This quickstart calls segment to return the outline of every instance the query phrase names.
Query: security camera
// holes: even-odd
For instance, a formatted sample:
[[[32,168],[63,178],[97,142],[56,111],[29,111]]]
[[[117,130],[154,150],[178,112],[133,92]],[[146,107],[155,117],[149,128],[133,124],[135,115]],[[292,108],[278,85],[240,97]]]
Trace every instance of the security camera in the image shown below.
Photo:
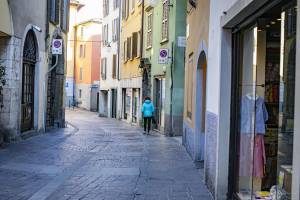
[[[35,25],[32,25],[32,28],[39,32],[42,32],[42,29],[39,27]]]

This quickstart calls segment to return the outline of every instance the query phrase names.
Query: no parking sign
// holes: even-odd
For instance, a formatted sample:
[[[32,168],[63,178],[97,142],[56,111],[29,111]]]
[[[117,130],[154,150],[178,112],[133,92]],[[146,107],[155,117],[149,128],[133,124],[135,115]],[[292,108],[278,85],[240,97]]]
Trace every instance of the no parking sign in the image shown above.
[[[52,54],[57,55],[61,55],[62,53],[62,44],[63,46],[62,42],[63,43],[62,39],[53,39],[52,46]]]
[[[158,63],[161,64],[168,64],[169,54],[169,49],[165,48],[161,48],[159,51],[159,58]]]

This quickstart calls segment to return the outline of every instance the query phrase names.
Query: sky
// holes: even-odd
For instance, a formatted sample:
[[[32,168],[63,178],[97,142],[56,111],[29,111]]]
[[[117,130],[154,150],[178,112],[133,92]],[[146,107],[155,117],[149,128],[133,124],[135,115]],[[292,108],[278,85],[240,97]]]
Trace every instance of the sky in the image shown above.
[[[96,18],[101,19],[102,17],[102,0],[80,0],[81,4],[82,3],[86,5],[80,10],[78,19],[81,19],[83,21],[89,20],[90,19],[94,19]]]

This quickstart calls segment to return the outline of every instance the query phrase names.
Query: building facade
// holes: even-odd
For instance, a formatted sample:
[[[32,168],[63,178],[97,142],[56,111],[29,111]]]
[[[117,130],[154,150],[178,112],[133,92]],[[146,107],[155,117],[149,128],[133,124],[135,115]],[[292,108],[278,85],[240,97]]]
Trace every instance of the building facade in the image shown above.
[[[120,6],[121,0],[115,0],[111,1],[107,0],[103,0],[103,13],[102,36],[102,48],[101,61],[100,84],[100,96],[99,115],[103,117],[120,118],[120,112],[117,112],[122,105],[118,105],[118,101],[120,72],[120,60],[119,56],[120,42]]]
[[[145,1],[144,22],[144,41],[144,53],[141,67],[143,68],[143,89],[145,96],[152,96],[155,108],[155,117],[157,124],[157,129],[166,135],[177,136],[182,135],[182,128],[184,101],[184,58],[186,27],[186,13],[181,11],[186,9],[186,1]]]
[[[54,128],[58,127],[60,128],[65,127],[65,83],[66,79],[67,57],[67,43],[68,39],[67,36],[69,28],[69,10],[70,0],[47,0],[47,18],[46,37],[47,65],[47,69],[44,75],[45,79],[43,87],[46,99],[43,103],[44,107],[43,114],[44,128]],[[55,40],[61,40],[62,51],[61,54],[56,55],[52,50],[53,45]]]
[[[32,0],[22,2],[11,0],[5,0],[0,3],[1,20],[0,25],[0,64],[5,71],[5,76],[6,84],[4,85],[1,97],[3,105],[0,110],[0,115],[1,137],[7,141],[16,140],[22,137],[25,137],[30,133],[27,131],[36,132],[43,130],[43,105],[44,97],[42,87],[39,83],[45,80],[44,76],[46,69],[47,62],[46,47],[46,29],[47,16],[46,18],[47,1],[41,1],[37,2]]]
[[[299,148],[296,144],[300,139],[300,129],[298,121],[300,121],[300,96],[299,89],[300,85],[299,54],[298,50],[299,46],[299,16],[297,6],[300,1],[285,1],[251,0],[239,1],[235,0],[225,1],[210,1],[209,32],[207,62],[205,134],[204,173],[205,182],[216,199],[254,199],[264,195],[270,196],[274,199],[299,199],[300,167]],[[198,1],[197,6],[202,6]]]
[[[206,96],[207,65],[208,45],[209,24],[210,10],[210,1],[206,0],[201,0],[195,4],[191,1],[187,1],[187,42],[185,58],[185,88],[184,109],[183,116],[184,114],[183,127],[183,143],[194,160],[199,161],[204,161],[205,130]]]
[[[119,107],[120,113],[120,118],[130,123],[135,124],[140,124],[141,120],[141,114],[140,112],[142,100],[142,79],[141,72],[139,68],[141,52],[142,11],[142,0],[126,0],[122,2],[122,11],[121,30],[120,53],[120,84],[118,103],[122,107]]]
[[[68,59],[66,93],[69,102],[65,104],[70,106],[75,105],[81,108],[95,112],[99,110],[99,81],[100,68],[101,46],[101,24],[102,22],[101,17],[100,0],[97,5],[95,2],[89,1],[71,1],[70,10],[70,16],[68,50]]]
[[[99,83],[101,48],[101,20],[97,19],[92,19],[88,21],[82,22],[76,25],[76,47],[75,56],[77,57],[75,63],[75,98],[77,103],[79,107],[84,109],[96,112],[98,111],[99,99]]]

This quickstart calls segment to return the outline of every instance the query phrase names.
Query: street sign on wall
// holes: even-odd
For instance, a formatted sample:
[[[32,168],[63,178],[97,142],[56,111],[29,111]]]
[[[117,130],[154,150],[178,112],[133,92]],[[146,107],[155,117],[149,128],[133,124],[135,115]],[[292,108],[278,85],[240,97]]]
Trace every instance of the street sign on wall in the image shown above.
[[[169,49],[165,48],[161,48],[159,51],[159,58],[158,63],[161,64],[168,64],[169,54]]]
[[[186,47],[186,37],[184,36],[179,36],[177,40],[177,43],[178,47]]]
[[[52,44],[52,54],[57,55],[61,55],[62,53],[62,48],[63,44],[61,43],[63,43],[62,39],[53,39]]]

